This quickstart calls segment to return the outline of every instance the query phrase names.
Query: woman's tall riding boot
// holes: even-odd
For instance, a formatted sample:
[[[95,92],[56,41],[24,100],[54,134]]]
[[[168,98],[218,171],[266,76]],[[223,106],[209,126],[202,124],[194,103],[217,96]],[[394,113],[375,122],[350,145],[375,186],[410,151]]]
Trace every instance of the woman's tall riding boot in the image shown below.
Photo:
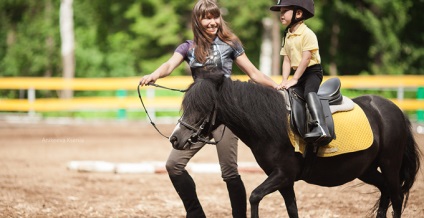
[[[240,176],[237,176],[237,177],[225,180],[229,194],[232,210],[232,216],[235,218],[246,218],[246,209],[247,211],[246,202],[246,192],[245,187],[242,181]]]
[[[306,134],[305,135],[305,140],[310,143],[318,143],[323,145],[328,143],[331,139],[331,135],[330,134],[326,123],[324,114],[321,102],[319,98],[315,92],[310,92],[307,96],[307,104],[309,111],[310,114],[313,120],[312,123],[313,127],[314,126],[310,132]]]
[[[201,205],[197,197],[195,184],[192,178],[187,172],[188,171],[182,171],[184,172],[180,175],[169,175],[170,178],[175,189],[183,202],[185,209],[187,213],[186,217],[189,218],[199,218],[206,217]]]

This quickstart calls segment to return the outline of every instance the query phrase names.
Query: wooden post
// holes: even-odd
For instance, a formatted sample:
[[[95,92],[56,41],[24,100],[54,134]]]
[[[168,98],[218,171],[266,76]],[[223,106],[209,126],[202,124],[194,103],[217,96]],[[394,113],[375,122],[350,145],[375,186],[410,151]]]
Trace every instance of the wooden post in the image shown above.
[[[61,50],[63,66],[63,79],[73,79],[75,72],[75,60],[74,53],[75,47],[74,43],[73,16],[73,10],[72,6],[73,0],[61,0],[60,11],[60,30],[62,43],[61,46]],[[64,89],[61,94],[61,98],[73,98],[73,89]]]
[[[36,97],[36,93],[34,87],[33,89],[32,87],[28,89],[28,100],[30,107],[28,111],[28,115],[31,117],[33,117],[35,114],[35,110],[33,105],[34,105]]]
[[[281,66],[282,58],[280,55],[281,45],[281,24],[279,16],[280,13],[274,13],[272,17],[273,22],[272,25],[272,75],[281,75],[282,65]],[[276,81],[278,83],[282,81]]]
[[[117,114],[117,116],[119,120],[123,120],[127,118],[127,116],[126,109],[124,108],[119,108]],[[117,89],[117,97],[120,98],[126,98],[127,94],[127,91],[123,89],[119,89],[118,91]]]
[[[262,41],[260,59],[260,71],[265,74],[269,76],[271,75],[272,69],[271,70],[272,64],[272,19],[270,18],[263,18],[262,22],[264,29],[262,36]]]

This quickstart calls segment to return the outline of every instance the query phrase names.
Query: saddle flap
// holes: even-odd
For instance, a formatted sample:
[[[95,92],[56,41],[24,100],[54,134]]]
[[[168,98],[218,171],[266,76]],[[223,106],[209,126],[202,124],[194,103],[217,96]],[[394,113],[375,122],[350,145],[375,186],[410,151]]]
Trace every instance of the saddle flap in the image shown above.
[[[306,108],[305,101],[300,93],[297,92],[301,90],[296,90],[293,88],[291,88],[287,91],[289,92],[289,96],[291,107],[290,121],[292,129],[294,130],[303,138],[306,133],[306,122],[307,118],[306,113]]]

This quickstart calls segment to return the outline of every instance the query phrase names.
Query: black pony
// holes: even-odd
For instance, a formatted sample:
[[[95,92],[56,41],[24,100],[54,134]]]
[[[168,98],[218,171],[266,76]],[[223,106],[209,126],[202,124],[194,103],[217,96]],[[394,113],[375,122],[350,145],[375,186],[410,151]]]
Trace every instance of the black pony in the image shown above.
[[[371,126],[373,138],[372,144],[368,149],[331,157],[317,157],[312,164],[306,162],[302,155],[296,152],[289,138],[288,132],[289,128],[286,105],[283,95],[278,91],[253,83],[236,81],[220,76],[216,78],[199,79],[190,86],[183,99],[182,108],[184,113],[170,138],[171,143],[175,149],[183,149],[199,141],[205,143],[208,139],[208,135],[217,125],[224,124],[229,128],[251,149],[257,162],[268,176],[266,180],[252,192],[249,200],[251,205],[251,217],[259,217],[259,203],[267,195],[278,190],[284,199],[289,217],[298,217],[298,212],[294,189],[294,182],[300,180],[313,184],[329,187],[342,185],[357,178],[366,183],[376,186],[382,194],[374,209],[377,217],[386,217],[388,207],[392,204],[394,217],[401,217],[402,209],[406,207],[409,192],[414,182],[420,165],[419,150],[412,134],[410,122],[400,109],[390,101],[378,96],[368,95],[358,97],[352,100],[365,112]],[[308,173],[301,173],[305,166],[309,168]]]

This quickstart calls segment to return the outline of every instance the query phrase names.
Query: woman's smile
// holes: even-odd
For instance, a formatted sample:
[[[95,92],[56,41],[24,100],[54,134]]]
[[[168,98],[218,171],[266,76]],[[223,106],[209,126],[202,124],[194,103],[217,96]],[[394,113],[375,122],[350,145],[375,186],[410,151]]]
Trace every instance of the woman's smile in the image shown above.
[[[209,13],[206,17],[201,19],[201,24],[205,29],[208,34],[212,35],[216,35],[218,31],[220,23],[220,17],[215,17],[210,14]]]
[[[216,34],[218,30],[218,26],[216,25],[209,25],[206,29],[206,31],[210,34]]]

